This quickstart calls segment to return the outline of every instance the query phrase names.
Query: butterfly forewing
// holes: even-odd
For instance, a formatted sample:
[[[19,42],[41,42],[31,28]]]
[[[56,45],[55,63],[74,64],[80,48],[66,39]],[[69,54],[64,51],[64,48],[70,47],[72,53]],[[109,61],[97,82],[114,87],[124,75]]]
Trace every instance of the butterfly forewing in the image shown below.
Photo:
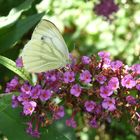
[[[64,40],[61,34],[55,25],[51,22],[47,20],[41,20],[41,21],[37,26],[34,31],[32,35],[32,39],[43,40],[46,42],[51,41],[52,41],[53,44],[55,48],[59,49],[65,56],[68,60],[69,56],[69,54],[68,49]]]

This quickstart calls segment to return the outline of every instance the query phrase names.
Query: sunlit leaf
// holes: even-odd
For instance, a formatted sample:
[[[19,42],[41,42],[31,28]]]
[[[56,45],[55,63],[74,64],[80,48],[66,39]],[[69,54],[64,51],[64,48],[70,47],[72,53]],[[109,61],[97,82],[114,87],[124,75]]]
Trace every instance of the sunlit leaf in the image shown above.
[[[0,31],[0,45],[1,43],[0,49],[0,53],[4,53],[2,52],[6,50],[11,47],[12,47],[13,44],[17,42],[17,41],[21,39],[22,36],[26,33],[41,19],[44,14],[45,13],[40,13],[42,14],[36,14],[28,17],[24,19],[20,19],[15,25],[4,30]]]
[[[0,20],[1,24],[0,25],[0,29],[5,27],[8,26],[13,25],[11,24],[15,23],[15,20],[16,22],[21,15],[22,13],[23,12],[29,9],[30,7],[31,9],[32,2],[35,0],[27,0],[22,3],[22,4],[15,8],[11,9],[11,11],[10,11],[8,16],[4,17],[1,17]]]
[[[30,81],[28,82],[32,83],[31,78],[28,72],[27,72],[22,68],[18,68],[16,67],[16,63],[10,59],[7,58],[3,56],[0,56],[0,64],[1,64],[6,67],[10,70],[17,74],[18,75],[25,80]]]
[[[0,94],[0,112],[4,111],[7,107],[11,106],[11,101],[12,95],[17,95],[20,93],[16,92],[12,92],[10,93],[6,93]]]

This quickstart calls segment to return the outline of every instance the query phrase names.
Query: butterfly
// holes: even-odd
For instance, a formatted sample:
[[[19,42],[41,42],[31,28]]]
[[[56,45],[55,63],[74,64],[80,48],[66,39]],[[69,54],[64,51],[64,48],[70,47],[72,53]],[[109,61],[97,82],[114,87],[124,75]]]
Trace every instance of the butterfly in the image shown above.
[[[60,68],[65,67],[68,63],[69,65],[70,61],[69,52],[66,44],[60,32],[56,26],[51,22],[47,20],[43,19],[42,19],[36,27],[34,31],[33,32],[31,39],[24,47],[22,53],[21,57],[22,55],[23,64],[24,68],[29,72],[36,73],[45,72],[51,70]]]

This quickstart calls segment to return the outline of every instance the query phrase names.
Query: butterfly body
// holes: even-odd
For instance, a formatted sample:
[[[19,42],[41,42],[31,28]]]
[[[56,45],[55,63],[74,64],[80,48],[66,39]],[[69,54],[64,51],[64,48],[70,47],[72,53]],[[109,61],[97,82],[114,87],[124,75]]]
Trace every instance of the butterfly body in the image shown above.
[[[22,53],[23,63],[24,66],[27,71],[35,73],[44,72],[51,70],[56,69],[63,67],[65,67],[70,61],[69,56],[69,52],[64,40],[56,26],[54,24],[47,20],[42,20],[37,26],[34,31],[32,35],[31,39],[25,46]]]

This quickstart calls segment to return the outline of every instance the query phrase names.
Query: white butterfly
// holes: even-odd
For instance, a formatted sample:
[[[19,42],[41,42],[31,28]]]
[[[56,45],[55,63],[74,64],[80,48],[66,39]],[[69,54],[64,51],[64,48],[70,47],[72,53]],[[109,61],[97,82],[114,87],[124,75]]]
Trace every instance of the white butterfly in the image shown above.
[[[67,46],[61,34],[55,25],[51,22],[43,19],[40,22],[36,27],[32,35],[31,39],[25,46],[22,53],[23,64],[26,70],[30,72],[38,73],[41,72],[45,72],[49,70],[57,69],[65,66],[70,62],[69,53]]]

